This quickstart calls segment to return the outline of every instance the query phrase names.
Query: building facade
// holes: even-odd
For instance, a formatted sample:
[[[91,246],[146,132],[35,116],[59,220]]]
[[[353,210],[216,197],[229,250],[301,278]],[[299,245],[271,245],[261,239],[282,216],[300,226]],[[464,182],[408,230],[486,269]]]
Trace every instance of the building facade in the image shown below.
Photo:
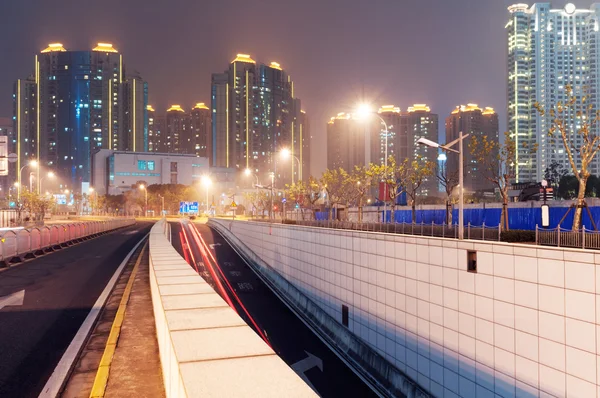
[[[19,158],[14,167],[18,171],[30,158],[39,162],[36,174],[36,186],[39,191],[40,173],[54,171],[62,184],[76,191],[85,191],[90,181],[91,153],[99,149],[119,149],[123,147],[144,151],[145,135],[147,131],[144,114],[147,103],[147,85],[138,75],[127,79],[122,55],[110,43],[99,43],[93,50],[79,51],[68,51],[61,43],[53,43],[36,55],[33,75],[27,80],[17,80],[14,90],[14,118],[16,135],[14,148]]]
[[[469,134],[473,137],[480,137],[485,136],[491,142],[499,142],[499,133],[498,116],[494,109],[487,107],[483,109],[479,108],[477,104],[459,105],[446,119],[446,142],[450,142],[459,138],[461,131],[464,135]],[[464,169],[464,185],[465,191],[472,192],[493,190],[496,186],[485,177],[476,159],[472,154],[468,147],[468,139],[464,144],[463,151]],[[458,154],[450,152],[447,153],[446,170],[449,176],[454,173],[458,179],[459,159]],[[497,157],[497,153],[491,155]]]
[[[210,144],[212,119],[209,107],[203,103],[197,103],[190,112],[189,117],[189,123],[190,127],[185,145],[188,150],[186,153],[194,154],[200,157],[209,157],[209,150]]]
[[[371,152],[370,147],[373,142],[378,142],[381,135],[379,125],[370,119],[366,120],[361,120],[354,115],[349,113],[340,113],[328,122],[327,131],[327,168],[331,170],[341,168],[349,172],[353,170],[355,166],[361,167],[371,163]]]
[[[556,109],[559,102],[567,101],[566,85],[571,85],[578,100],[585,96],[596,112],[600,98],[600,69],[598,53],[600,42],[600,6],[594,3],[590,9],[578,9],[571,3],[560,9],[553,9],[550,3],[535,3],[531,7],[526,4],[516,4],[509,7],[510,17],[506,25],[508,44],[507,62],[508,78],[507,84],[508,104],[508,130],[517,147],[515,162],[516,172],[516,182],[533,182],[542,180],[545,170],[551,162],[556,161],[567,169],[571,168],[561,140],[550,140],[547,133],[551,127],[550,109]],[[581,117],[574,114],[567,119],[575,145],[581,144],[581,139],[576,134],[582,123]],[[600,174],[600,161],[597,157],[590,166],[590,172],[596,175]],[[544,117],[533,106],[536,102],[547,111]],[[598,133],[598,126],[592,126],[593,133]]]
[[[93,163],[92,184],[96,192],[101,195],[107,194],[116,195],[132,189],[135,184],[141,181],[148,185],[161,184],[176,184],[191,185],[199,182],[203,175],[209,175],[209,163],[207,158],[200,158],[193,155],[171,154],[144,152],[132,152],[109,150],[103,149],[93,154]]]
[[[167,110],[165,120],[166,120],[163,152],[168,153],[176,153],[187,154],[187,144],[188,130],[190,129],[188,116],[183,108],[179,105],[173,105]]]
[[[296,181],[308,163],[304,158],[306,142],[310,137],[304,133],[306,116],[302,112],[300,100],[294,96],[294,83],[278,62],[272,62],[268,65],[256,63],[248,54],[238,54],[224,73],[212,74],[211,100],[212,116],[211,159],[213,166],[252,170],[263,179],[270,172],[275,172],[278,180],[289,182],[293,176]],[[283,163],[278,154],[285,148],[298,160]]]

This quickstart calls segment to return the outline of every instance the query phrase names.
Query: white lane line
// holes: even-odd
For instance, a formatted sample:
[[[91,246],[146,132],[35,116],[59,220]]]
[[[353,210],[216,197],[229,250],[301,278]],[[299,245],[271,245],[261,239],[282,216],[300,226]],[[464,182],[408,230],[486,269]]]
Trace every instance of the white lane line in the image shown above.
[[[128,261],[140,244],[150,235],[146,234],[133,248],[127,255],[113,275],[95,303],[56,367],[40,393],[39,398],[52,398],[57,397],[67,378],[89,334],[107,299],[123,270]]]
[[[25,290],[20,290],[22,291],[19,291],[3,297],[0,297],[0,310],[5,307],[8,306],[18,306],[23,305],[25,293]]]

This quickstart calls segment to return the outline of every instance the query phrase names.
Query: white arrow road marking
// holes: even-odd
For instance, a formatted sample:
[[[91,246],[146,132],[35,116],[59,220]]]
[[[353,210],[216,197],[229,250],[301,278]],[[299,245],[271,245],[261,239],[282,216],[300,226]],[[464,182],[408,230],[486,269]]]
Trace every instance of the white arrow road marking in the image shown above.
[[[308,357],[297,362],[290,367],[303,379],[307,385],[308,385],[316,392],[318,393],[316,389],[308,379],[305,374],[305,372],[317,366],[323,372],[323,363],[321,359],[312,354],[307,351],[304,352],[309,356]]]
[[[221,245],[220,243],[216,243],[214,244],[209,244],[210,247],[213,251],[215,247],[216,246],[221,246]]]
[[[22,291],[19,291],[3,297],[0,297],[0,310],[7,306],[19,306],[23,304],[24,300],[25,290],[20,290]]]

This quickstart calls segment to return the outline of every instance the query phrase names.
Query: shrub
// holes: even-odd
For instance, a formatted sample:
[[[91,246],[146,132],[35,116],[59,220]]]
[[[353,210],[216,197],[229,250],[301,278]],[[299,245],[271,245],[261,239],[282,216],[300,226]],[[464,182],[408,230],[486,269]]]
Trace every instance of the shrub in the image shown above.
[[[506,231],[502,231],[501,236],[501,241],[514,243],[523,242],[531,243],[535,242],[535,231],[525,230],[510,230]]]
[[[297,224],[296,220],[283,219],[283,224],[297,225],[295,224]]]

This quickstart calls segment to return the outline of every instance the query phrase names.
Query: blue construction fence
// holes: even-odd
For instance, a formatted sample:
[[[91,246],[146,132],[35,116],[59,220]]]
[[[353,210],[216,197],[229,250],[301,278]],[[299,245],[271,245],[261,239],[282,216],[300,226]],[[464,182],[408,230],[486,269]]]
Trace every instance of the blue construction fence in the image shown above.
[[[509,208],[508,212],[509,224],[510,229],[534,230],[536,225],[541,226],[541,208]],[[490,209],[464,209],[464,222],[466,226],[469,223],[474,226],[481,226],[498,227],[501,215],[501,208],[494,208]],[[549,207],[550,223],[549,228],[556,228],[558,224],[565,214],[569,211],[569,213],[562,223],[560,227],[570,229],[572,226],[574,214],[574,209],[567,207]],[[446,213],[444,209],[437,209],[435,210],[416,210],[416,223],[435,224],[445,224]],[[412,212],[409,208],[408,210],[396,210],[394,216],[395,223],[412,223]],[[586,229],[593,230],[593,226],[586,209],[583,209],[582,222]],[[589,207],[595,223],[600,225],[600,207]],[[324,211],[315,213],[317,220],[327,220],[329,216],[328,211]],[[458,220],[458,209],[454,209],[452,218],[453,224],[457,224]],[[391,222],[391,209],[386,212],[386,218],[387,222]],[[333,217],[335,220],[335,209],[333,209]]]

